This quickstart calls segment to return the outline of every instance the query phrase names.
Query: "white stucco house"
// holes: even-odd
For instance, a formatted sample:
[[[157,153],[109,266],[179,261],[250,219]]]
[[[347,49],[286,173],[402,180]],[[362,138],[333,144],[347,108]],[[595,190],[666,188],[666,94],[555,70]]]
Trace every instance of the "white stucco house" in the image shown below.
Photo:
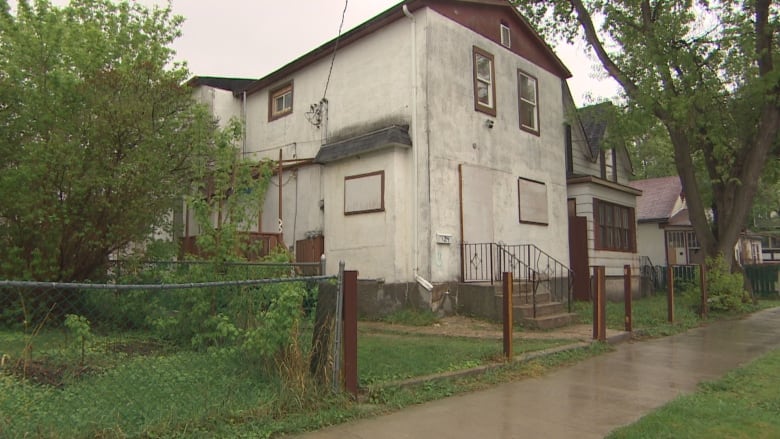
[[[566,174],[569,161],[578,169],[599,170],[592,146],[565,147],[582,127],[573,128],[567,115],[566,79],[572,74],[520,13],[506,0],[406,0],[260,79],[194,78],[190,84],[220,118],[239,117],[246,125],[240,152],[248,159],[270,159],[282,163],[282,173],[275,176],[262,210],[262,219],[252,233],[273,237],[297,253],[298,260],[313,260],[322,251],[329,262],[343,260],[363,278],[381,279],[387,284],[407,286],[493,280],[500,268],[523,266],[541,276],[565,276],[569,259],[569,214],[593,217],[593,197],[608,203],[631,206],[635,191],[623,185],[622,156],[610,162],[617,179],[587,172]],[[592,255],[591,264],[609,260],[613,253],[605,251]],[[328,272],[334,273],[338,264],[328,263]],[[544,257],[546,267],[537,266]]]

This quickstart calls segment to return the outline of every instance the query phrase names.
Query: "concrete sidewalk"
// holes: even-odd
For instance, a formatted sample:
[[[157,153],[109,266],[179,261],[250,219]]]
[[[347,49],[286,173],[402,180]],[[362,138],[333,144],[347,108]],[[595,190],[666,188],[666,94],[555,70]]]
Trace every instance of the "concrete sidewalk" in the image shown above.
[[[630,423],[681,394],[694,391],[698,382],[714,379],[770,350],[780,347],[780,307],[757,313],[741,320],[718,322],[674,336],[647,341],[619,345],[615,352],[595,357],[543,377],[504,384],[488,390],[470,393],[407,408],[392,414],[338,426],[300,436],[307,439],[350,438],[380,439],[419,438],[601,438],[616,428]]]

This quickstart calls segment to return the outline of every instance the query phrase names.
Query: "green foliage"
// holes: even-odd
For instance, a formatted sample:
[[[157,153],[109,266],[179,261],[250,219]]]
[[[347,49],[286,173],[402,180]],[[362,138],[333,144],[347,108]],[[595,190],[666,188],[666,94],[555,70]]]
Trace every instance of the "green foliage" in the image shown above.
[[[0,199],[0,248],[0,277],[52,281],[75,281],[99,277],[109,255],[133,242],[142,242],[156,229],[164,228],[167,213],[190,183],[195,163],[203,160],[212,136],[213,122],[204,109],[195,105],[188,87],[182,85],[189,73],[182,65],[172,64],[173,52],[169,45],[180,33],[181,17],[172,16],[169,9],[149,9],[137,3],[102,0],[76,0],[61,8],[43,0],[32,2],[22,0],[14,15],[4,1],[0,7],[0,105]]]
[[[528,0],[514,2],[547,38],[573,40],[582,37],[595,53],[606,74],[618,81],[624,93],[623,126],[617,133],[633,144],[639,176],[665,175],[671,160],[682,182],[692,223],[706,256],[729,252],[733,248],[762,183],[775,182],[780,164],[777,138],[780,127],[779,88],[777,84],[780,73],[774,58],[777,54],[774,45],[780,25],[777,8],[770,2],[701,2],[679,1],[652,2],[586,0]],[[672,146],[670,155],[665,147],[666,141]],[[777,191],[769,198],[777,200]]]
[[[730,272],[729,267],[722,255],[715,258],[708,258],[706,262],[707,270],[707,281],[708,303],[710,310],[715,311],[724,311],[743,312],[747,310],[750,303],[750,298],[748,293],[743,289],[744,281],[742,273],[734,273]]]
[[[242,238],[242,232],[252,230],[258,222],[259,206],[262,206],[272,173],[272,165],[269,161],[253,162],[242,158],[239,151],[235,146],[242,134],[242,124],[238,121],[232,118],[225,128],[218,130],[215,139],[215,147],[207,162],[198,167],[197,184],[185,200],[194,213],[200,232],[197,238],[197,242],[200,252],[213,261],[232,261],[259,254],[260,249],[254,246],[247,240]]]
[[[66,317],[64,324],[74,337],[76,344],[80,349],[80,362],[83,366],[85,362],[86,348],[86,343],[92,336],[89,320],[83,316],[68,314]]]

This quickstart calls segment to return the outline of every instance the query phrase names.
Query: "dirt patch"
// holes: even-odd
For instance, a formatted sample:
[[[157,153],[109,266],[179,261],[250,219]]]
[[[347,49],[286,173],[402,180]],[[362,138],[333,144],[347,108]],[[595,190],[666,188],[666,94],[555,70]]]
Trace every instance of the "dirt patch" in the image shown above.
[[[10,374],[19,378],[26,379],[33,383],[38,384],[61,388],[65,386],[66,381],[80,379],[86,376],[96,374],[98,370],[89,366],[73,365],[69,365],[55,362],[51,360],[41,359],[42,360],[18,361],[10,366],[8,370]]]
[[[392,332],[408,334],[434,335],[491,339],[501,339],[503,335],[502,325],[496,323],[464,316],[455,315],[441,318],[438,323],[427,326],[411,326],[370,321],[359,321],[358,326],[361,331],[376,332]],[[523,338],[536,339],[568,339],[580,341],[592,341],[592,329],[591,325],[576,324],[550,330],[530,330],[515,326],[515,336]]]

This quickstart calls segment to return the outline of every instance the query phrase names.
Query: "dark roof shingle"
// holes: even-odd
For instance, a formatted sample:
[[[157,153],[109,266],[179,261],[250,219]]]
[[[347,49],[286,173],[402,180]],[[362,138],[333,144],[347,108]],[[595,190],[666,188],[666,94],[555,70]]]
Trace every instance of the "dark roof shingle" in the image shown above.
[[[323,145],[314,159],[315,163],[325,164],[346,158],[379,150],[394,146],[411,147],[412,145],[411,139],[408,133],[408,126],[391,125],[391,126],[347,139],[332,143]]]
[[[637,205],[636,216],[638,221],[665,221],[669,219],[677,201],[678,197],[682,196],[682,187],[678,176],[662,177],[628,182],[630,186],[643,192],[642,196],[637,199]]]

